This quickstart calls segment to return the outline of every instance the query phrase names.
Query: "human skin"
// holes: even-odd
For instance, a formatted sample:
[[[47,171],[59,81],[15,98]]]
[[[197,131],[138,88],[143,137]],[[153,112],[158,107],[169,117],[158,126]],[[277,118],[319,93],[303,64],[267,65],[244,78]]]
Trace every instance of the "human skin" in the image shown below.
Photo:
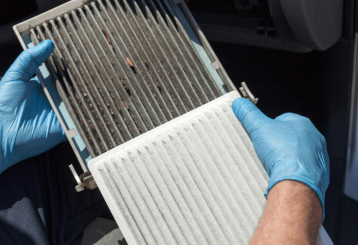
[[[252,245],[262,245],[271,244],[279,245],[283,244],[288,245],[312,245],[316,244],[318,232],[322,219],[322,208],[319,199],[314,191],[304,184],[296,181],[289,180],[285,180],[276,184],[270,191],[267,198],[267,203],[262,217],[252,239],[249,244]]]

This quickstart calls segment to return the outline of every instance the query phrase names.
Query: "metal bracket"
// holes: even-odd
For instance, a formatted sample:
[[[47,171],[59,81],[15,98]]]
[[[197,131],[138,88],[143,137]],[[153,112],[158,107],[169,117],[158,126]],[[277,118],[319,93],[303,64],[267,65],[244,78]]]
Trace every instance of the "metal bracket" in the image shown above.
[[[76,180],[76,181],[78,184],[75,188],[77,192],[80,192],[86,189],[92,190],[98,187],[90,171],[88,171],[79,176],[73,166],[74,165],[70,165],[69,167]]]
[[[250,91],[248,87],[245,82],[243,82],[241,83],[242,87],[239,88],[240,91],[243,97],[249,100],[256,105],[258,101],[258,98],[255,98],[251,92]]]
[[[78,135],[75,129],[72,129],[68,131],[70,137],[73,138],[77,136]]]
[[[219,69],[220,67],[220,63],[217,61],[215,61],[211,63],[212,68],[215,70]]]

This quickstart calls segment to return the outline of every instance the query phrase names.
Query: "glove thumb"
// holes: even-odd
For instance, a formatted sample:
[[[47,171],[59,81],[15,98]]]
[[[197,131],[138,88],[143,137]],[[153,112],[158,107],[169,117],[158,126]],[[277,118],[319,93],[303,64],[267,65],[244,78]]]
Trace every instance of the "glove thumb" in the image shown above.
[[[243,125],[249,134],[252,139],[253,137],[252,133],[253,134],[255,130],[259,128],[264,124],[273,119],[269,118],[258,109],[253,103],[248,100],[244,98],[240,97],[240,98],[235,99],[232,104],[232,108],[236,117]]]
[[[21,80],[25,81],[29,80],[43,62],[45,62],[52,53],[54,49],[54,43],[50,40],[45,40],[38,45],[32,48],[25,50],[20,55],[11,66],[5,74],[1,82],[12,81],[17,81]]]

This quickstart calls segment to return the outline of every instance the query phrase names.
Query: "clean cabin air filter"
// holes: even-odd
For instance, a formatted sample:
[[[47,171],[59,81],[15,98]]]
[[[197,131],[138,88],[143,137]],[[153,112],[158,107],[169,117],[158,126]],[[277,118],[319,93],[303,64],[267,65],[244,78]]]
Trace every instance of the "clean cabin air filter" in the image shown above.
[[[128,244],[218,244],[222,245],[241,244],[248,244],[262,214],[266,201],[263,194],[268,185],[268,177],[256,155],[249,137],[233,113],[231,107],[232,101],[240,95],[236,91],[230,93],[142,135],[90,161],[89,167],[106,201],[115,217]]]
[[[258,224],[266,203],[264,193],[268,184],[268,177],[255,153],[252,143],[247,133],[235,116],[231,107],[233,100],[241,96],[236,92],[231,92],[138,137],[90,161],[89,167],[126,240],[129,245],[150,244],[218,244],[223,245],[248,244]],[[327,235],[322,227],[317,243],[321,245],[322,237]]]
[[[241,96],[257,102],[245,84],[237,91],[191,14],[183,0],[73,0],[13,27],[23,49],[31,48],[46,39],[51,39],[55,45],[54,52],[37,73],[46,95],[62,126],[84,173],[79,177],[74,166],[70,166],[78,184],[75,190],[94,189],[98,186],[129,245],[205,244],[248,244],[261,217],[266,201],[263,195],[268,184],[268,177],[256,155],[249,137],[232,112],[231,104],[234,99]],[[318,239],[318,244],[332,244],[321,226]]]

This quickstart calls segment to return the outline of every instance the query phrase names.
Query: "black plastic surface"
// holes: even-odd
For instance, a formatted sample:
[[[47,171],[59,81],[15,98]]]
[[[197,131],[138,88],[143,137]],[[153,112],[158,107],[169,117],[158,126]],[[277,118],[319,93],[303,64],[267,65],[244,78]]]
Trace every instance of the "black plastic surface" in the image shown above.
[[[306,45],[311,48],[321,50],[326,50],[338,41],[342,34],[343,14],[343,0],[280,0],[282,9],[286,18],[287,22],[295,36],[301,43]]]
[[[1,4],[0,13],[0,25],[3,25],[14,21],[18,21],[19,19],[23,18],[32,13],[36,11],[38,8],[36,1],[37,0],[13,0],[11,1],[5,1]]]

